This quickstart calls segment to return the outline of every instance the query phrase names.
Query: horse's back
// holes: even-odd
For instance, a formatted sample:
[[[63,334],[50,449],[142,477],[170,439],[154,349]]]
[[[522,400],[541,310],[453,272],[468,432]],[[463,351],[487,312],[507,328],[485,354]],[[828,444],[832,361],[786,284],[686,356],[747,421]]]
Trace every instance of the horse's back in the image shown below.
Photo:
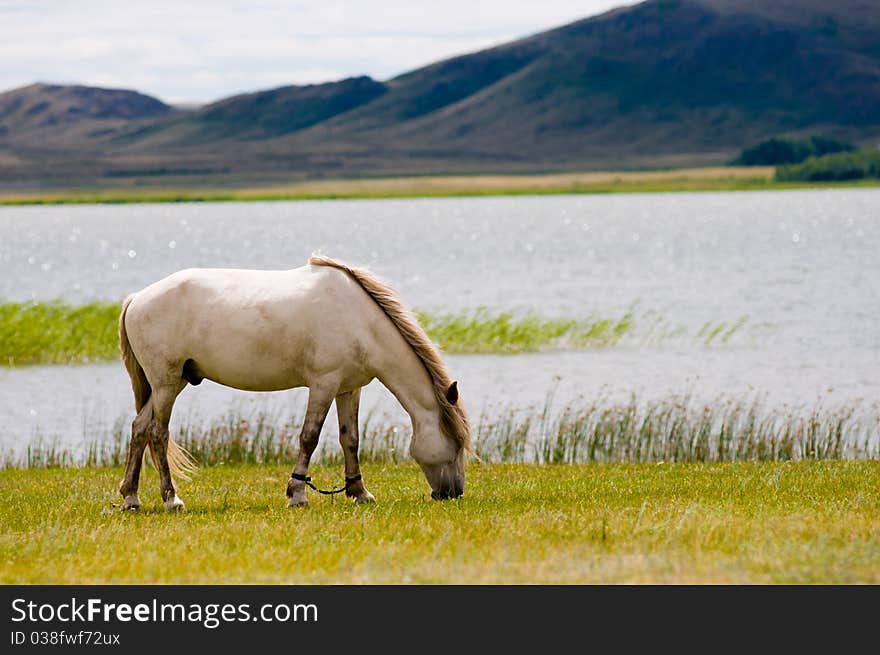
[[[199,375],[227,385],[245,389],[266,390],[309,385],[312,378],[327,370],[340,369],[342,377],[369,375],[369,366],[363,354],[369,349],[371,326],[381,319],[380,310],[347,274],[334,268],[307,265],[299,268],[281,271],[235,269],[187,269],[173,274],[137,292],[127,308],[126,325],[132,346],[139,360],[153,360],[155,369],[165,366],[172,372],[189,361],[197,366]]]

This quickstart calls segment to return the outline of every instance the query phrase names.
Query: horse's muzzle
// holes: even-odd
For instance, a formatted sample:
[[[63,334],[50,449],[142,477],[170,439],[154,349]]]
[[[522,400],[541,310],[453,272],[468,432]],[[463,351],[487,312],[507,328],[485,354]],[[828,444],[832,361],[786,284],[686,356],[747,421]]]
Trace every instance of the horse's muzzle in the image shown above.
[[[450,481],[444,480],[438,489],[432,491],[431,497],[436,500],[446,500],[458,498],[463,495],[464,487],[464,480],[455,479]]]

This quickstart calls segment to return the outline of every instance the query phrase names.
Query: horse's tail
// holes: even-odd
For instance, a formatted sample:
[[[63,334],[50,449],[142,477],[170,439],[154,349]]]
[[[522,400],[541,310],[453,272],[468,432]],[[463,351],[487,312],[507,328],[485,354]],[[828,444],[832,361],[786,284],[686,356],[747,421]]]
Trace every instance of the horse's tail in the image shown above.
[[[124,299],[118,325],[120,350],[125,367],[129,375],[134,395],[136,412],[140,412],[149,399],[152,390],[144,371],[131,348],[125,325],[126,312],[134,294]]]
[[[180,480],[191,481],[192,475],[198,470],[198,464],[189,452],[173,440],[169,434],[166,450],[166,454],[170,472],[174,479]],[[158,466],[156,462],[156,456],[148,441],[150,456],[152,460],[154,468],[158,470]]]
[[[119,320],[119,342],[122,359],[130,378],[135,401],[136,412],[140,412],[150,398],[152,390],[143,368],[137,359],[129,342],[125,325],[126,312],[134,294],[125,298],[122,304],[122,308]],[[197,468],[197,464],[190,454],[169,436],[167,447],[167,458],[171,475],[179,479],[190,480],[191,475]],[[148,440],[147,444],[154,467],[158,469],[156,462],[156,457],[151,444]]]

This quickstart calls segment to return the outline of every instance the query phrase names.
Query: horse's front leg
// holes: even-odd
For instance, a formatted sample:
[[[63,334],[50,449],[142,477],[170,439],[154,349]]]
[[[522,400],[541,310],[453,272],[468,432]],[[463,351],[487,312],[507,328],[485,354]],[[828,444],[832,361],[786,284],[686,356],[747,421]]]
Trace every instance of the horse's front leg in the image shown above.
[[[354,499],[356,503],[370,503],[375,502],[375,498],[365,487],[360,471],[358,457],[359,438],[358,425],[358,413],[361,388],[341,394],[336,397],[336,404],[339,423],[339,440],[344,454],[345,468],[346,495]]]
[[[298,459],[287,485],[288,507],[300,506],[305,507],[309,505],[306,494],[306,483],[309,463],[312,455],[318,444],[321,430],[336,390],[331,391],[320,387],[311,387],[309,391],[309,399],[304,422],[300,436],[300,447]]]

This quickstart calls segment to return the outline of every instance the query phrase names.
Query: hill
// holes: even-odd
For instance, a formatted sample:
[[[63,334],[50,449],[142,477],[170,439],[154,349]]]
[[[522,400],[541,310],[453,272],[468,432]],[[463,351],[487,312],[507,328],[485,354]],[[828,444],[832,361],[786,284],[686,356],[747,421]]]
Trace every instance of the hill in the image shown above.
[[[66,158],[48,174],[49,178],[135,179],[176,177],[185,181],[236,180],[372,174],[558,170],[712,164],[731,160],[741,149],[771,137],[819,134],[864,146],[880,139],[880,13],[874,0],[651,0],[488,49],[442,61],[382,82],[363,77],[320,85],[294,86],[237,96],[188,112],[174,110],[124,119],[92,117],[106,127],[72,131]],[[0,179],[33,179],[35,159],[31,151],[41,134],[6,119],[4,95],[0,97],[0,129],[25,137],[0,139]]]
[[[286,86],[275,89],[240,95],[222,100],[177,117],[172,121],[153,123],[120,135],[119,142],[159,141],[165,144],[191,145],[218,140],[262,140],[298,131],[364,104],[386,92],[386,86],[365,76],[330,83],[302,86]]]
[[[77,86],[65,86],[36,83],[31,85],[0,94],[0,133],[4,138],[25,140],[30,136],[37,138],[45,136],[50,133],[59,134],[73,133],[88,137],[94,135],[87,132],[89,128],[99,129],[124,125],[134,121],[164,117],[173,112],[171,107],[157,99],[134,91]]]

